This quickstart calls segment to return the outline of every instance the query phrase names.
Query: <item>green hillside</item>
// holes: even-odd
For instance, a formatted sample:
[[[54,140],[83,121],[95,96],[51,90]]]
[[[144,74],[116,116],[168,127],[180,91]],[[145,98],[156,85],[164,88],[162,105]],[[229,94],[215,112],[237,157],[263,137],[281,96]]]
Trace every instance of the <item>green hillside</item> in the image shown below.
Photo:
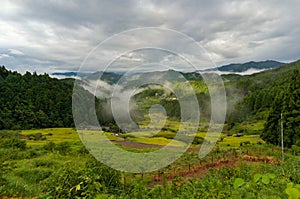
[[[73,126],[72,110],[72,94],[74,81],[71,79],[59,80],[51,78],[47,75],[40,75],[27,73],[24,75],[9,71],[1,66],[0,74],[1,104],[3,108],[0,111],[0,129],[23,129],[40,128],[63,127],[69,127]],[[252,133],[262,133],[264,123],[272,112],[274,108],[275,99],[283,96],[288,87],[292,82],[291,78],[295,69],[299,69],[300,60],[293,63],[286,64],[274,69],[251,75],[244,76],[236,75],[222,75],[224,82],[227,94],[228,111],[226,120],[227,124],[225,130],[233,130],[237,132],[248,130]],[[124,90],[132,88],[136,85],[140,85],[142,81],[159,77],[170,81],[175,89],[180,93],[184,93],[187,97],[192,93],[188,93],[186,89],[188,85],[191,85],[198,99],[203,121],[209,121],[210,117],[210,98],[208,90],[199,73],[185,73],[169,70],[170,71],[135,74],[131,74],[125,77]],[[144,90],[134,96],[134,99],[138,106],[132,112],[133,118],[139,123],[149,119],[147,115],[150,107],[155,104],[160,104],[165,107],[169,119],[176,121],[180,121],[180,106],[174,94],[169,90],[158,85],[150,87],[144,86]],[[117,130],[114,120],[111,116],[111,111],[107,106],[110,102],[110,98],[100,98],[96,100],[96,111],[100,124],[108,125]],[[95,79],[103,74],[102,80],[114,86],[114,83],[120,79],[122,75],[111,73],[94,73],[90,78]],[[248,126],[251,122],[260,127],[260,128]],[[87,91],[83,91],[86,92],[85,96],[90,95]]]
[[[0,198],[132,198],[239,198],[300,198],[300,192],[300,163],[299,123],[300,87],[299,61],[265,72],[249,76],[229,75],[222,75],[227,93],[228,112],[224,130],[222,134],[211,132],[208,140],[204,140],[209,126],[210,112],[209,92],[199,73],[181,73],[188,81],[172,81],[173,87],[179,92],[185,93],[187,97],[192,94],[186,91],[189,83],[197,96],[202,118],[190,148],[172,164],[153,172],[145,173],[141,167],[141,174],[132,174],[115,170],[96,160],[85,147],[80,139],[82,135],[91,136],[93,145],[103,146],[108,140],[98,139],[98,135],[104,135],[119,148],[135,153],[145,153],[154,152],[171,143],[168,150],[173,150],[186,144],[184,139],[174,138],[180,126],[180,105],[174,94],[161,86],[155,85],[144,86],[141,91],[131,98],[137,105],[131,111],[132,118],[139,124],[139,128],[129,132],[121,132],[111,115],[110,98],[95,99],[96,114],[101,125],[111,127],[105,131],[93,130],[78,130],[64,127],[72,126],[72,92],[79,100],[94,99],[91,93],[79,86],[73,87],[74,79],[59,80],[51,78],[47,75],[28,74],[22,75],[0,67],[0,88],[1,94],[0,125]],[[160,131],[149,125],[149,109],[157,103],[165,107],[168,117]],[[279,112],[283,112],[285,135],[285,160],[281,161],[281,149],[278,145],[279,135]],[[212,137],[217,137],[217,144],[206,157],[199,159],[198,153],[202,143],[212,141]],[[160,75],[171,79],[180,76],[178,72],[168,71]],[[103,153],[107,159],[125,162],[126,158]],[[114,74],[109,74],[107,85],[113,86]],[[90,124],[88,115],[84,115],[79,122]],[[149,75],[160,74],[159,72],[143,74],[144,79]],[[160,123],[162,116],[157,114],[154,118]],[[23,129],[21,130],[1,130],[3,129]],[[133,78],[132,85],[138,82]],[[189,128],[191,124],[186,124],[185,128]],[[76,111],[81,111],[80,106]]]

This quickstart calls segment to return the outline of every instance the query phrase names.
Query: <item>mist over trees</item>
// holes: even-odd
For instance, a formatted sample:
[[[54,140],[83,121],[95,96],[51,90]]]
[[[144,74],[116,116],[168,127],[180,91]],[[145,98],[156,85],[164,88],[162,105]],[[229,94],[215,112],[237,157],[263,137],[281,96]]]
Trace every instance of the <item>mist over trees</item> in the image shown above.
[[[248,76],[232,75],[223,75],[227,96],[228,110],[226,121],[229,130],[237,124],[247,121],[263,120],[266,121],[264,130],[261,132],[261,136],[265,141],[276,145],[280,144],[280,114],[283,113],[283,117],[285,141],[285,146],[300,145],[300,131],[299,127],[300,121],[300,80],[299,69],[300,61],[298,61],[272,70]],[[74,80],[70,79],[62,80],[55,79],[46,74],[42,75],[32,74],[28,72],[23,75],[7,70],[3,65],[0,69],[0,102],[1,106],[0,113],[0,129],[25,129],[40,128],[63,127],[74,127],[72,108],[72,97],[74,89]],[[154,89],[149,87],[131,97],[137,106],[130,113],[133,120],[137,122],[145,120],[150,107],[154,104],[161,104],[165,109],[169,120],[181,121],[181,107],[175,96],[157,87]],[[204,121],[209,121],[210,117],[210,96],[199,73],[186,73],[185,75],[189,80],[195,90],[201,112],[201,116]],[[95,100],[95,111],[98,118],[94,123],[109,127],[111,131],[119,132],[120,130],[113,117],[111,107],[111,98],[105,98],[89,97]],[[84,91],[79,99],[93,95],[81,87]],[[178,89],[184,90],[184,83],[177,83]],[[83,117],[81,123],[91,120]],[[115,74],[109,74],[111,77]]]

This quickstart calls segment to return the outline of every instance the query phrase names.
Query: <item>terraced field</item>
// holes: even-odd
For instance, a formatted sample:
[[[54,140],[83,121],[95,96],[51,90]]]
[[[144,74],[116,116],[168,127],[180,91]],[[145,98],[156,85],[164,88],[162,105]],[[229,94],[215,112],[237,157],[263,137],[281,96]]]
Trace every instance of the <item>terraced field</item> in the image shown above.
[[[177,135],[173,132],[169,131],[165,131],[157,133],[157,135],[155,131],[140,131],[128,133],[130,137],[125,140],[122,136],[110,133],[105,133],[101,131],[79,131],[82,133],[95,133],[96,136],[99,133],[103,133],[109,140],[114,141],[118,141],[118,144],[125,146],[131,146],[134,148],[161,148],[162,146],[169,145],[175,147],[179,146],[183,146],[186,144],[184,142],[177,140],[169,139],[167,138]],[[29,146],[42,146],[49,142],[59,143],[64,142],[69,142],[73,144],[77,144],[81,142],[80,138],[76,130],[71,128],[54,128],[50,129],[28,130],[22,130],[19,134],[24,135],[24,138]],[[244,135],[240,137],[232,136],[227,136],[223,134],[213,133],[209,133],[208,138],[206,132],[199,132],[195,135],[203,138],[207,138],[209,141],[217,139],[219,140],[218,145],[223,148],[230,147],[238,147],[242,144],[261,144],[265,142],[261,139],[260,139],[259,135]],[[137,147],[135,147],[134,143],[137,143]],[[95,137],[99,140],[99,136]],[[130,142],[132,144],[127,144]]]

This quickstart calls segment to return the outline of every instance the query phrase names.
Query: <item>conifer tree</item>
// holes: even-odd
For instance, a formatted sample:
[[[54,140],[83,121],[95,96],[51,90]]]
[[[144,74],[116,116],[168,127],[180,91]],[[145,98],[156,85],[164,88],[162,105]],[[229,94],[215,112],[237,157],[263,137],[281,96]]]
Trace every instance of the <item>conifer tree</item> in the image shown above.
[[[281,137],[280,132],[281,112],[283,115],[284,139],[285,146],[290,147],[295,144],[299,143],[300,137],[300,126],[299,128],[300,120],[300,75],[299,70],[294,70],[291,76],[288,81],[289,81],[288,85],[284,91],[278,94],[273,104],[262,135],[261,136],[266,142],[278,145],[280,144]]]

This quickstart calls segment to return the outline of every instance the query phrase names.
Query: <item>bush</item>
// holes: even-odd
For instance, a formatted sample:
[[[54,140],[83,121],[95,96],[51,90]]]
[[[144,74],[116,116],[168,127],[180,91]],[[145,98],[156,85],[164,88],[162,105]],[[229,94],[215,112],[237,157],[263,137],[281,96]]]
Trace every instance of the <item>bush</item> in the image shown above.
[[[95,198],[98,192],[103,194],[110,193],[116,194],[116,191],[120,189],[121,185],[120,180],[120,173],[102,164],[96,160],[93,159],[87,163],[85,169],[76,170],[69,164],[65,164],[64,168],[59,169],[49,178],[44,181],[42,185],[45,195],[44,197],[53,198]]]
[[[61,154],[64,155],[68,154],[71,150],[71,146],[70,145],[68,142],[62,142],[58,144],[57,144],[55,149]]]
[[[50,168],[54,166],[55,165],[53,161],[49,160],[35,160],[34,163],[35,167],[45,167]]]
[[[197,136],[196,135],[192,143],[192,144],[199,145],[203,143],[204,139],[204,138]]]
[[[175,136],[175,134],[170,132],[160,132],[156,134],[152,137],[163,137],[167,139],[173,139]]]
[[[77,151],[77,153],[80,155],[85,155],[89,154],[89,153],[88,149],[84,146],[80,147]]]
[[[49,151],[54,152],[56,151],[62,155],[66,155],[70,153],[71,151],[71,147],[69,143],[70,142],[63,142],[56,144],[55,143],[51,141],[52,142],[49,142],[43,146],[44,150],[45,150]]]
[[[296,146],[300,147],[300,140],[297,140],[295,143]]]
[[[249,141],[243,141],[245,142],[241,142],[240,145],[241,146],[251,145],[250,144],[252,143]]]
[[[19,138],[5,138],[0,140],[0,148],[16,148],[21,150],[25,150],[26,148],[26,141],[18,139]]]
[[[55,143],[51,141],[52,142],[49,142],[43,146],[44,149],[48,151],[54,152],[55,148],[56,148],[56,144]]]
[[[292,150],[294,154],[295,155],[296,155],[300,154],[300,147],[296,145],[292,145]]]
[[[48,169],[32,169],[28,170],[20,170],[17,172],[16,173],[17,176],[21,177],[28,182],[31,182],[36,183],[41,181],[49,177],[52,173],[52,171]]]
[[[25,152],[25,154],[24,154],[26,159],[29,159],[37,157],[42,153],[39,153],[39,151],[35,149],[31,149],[33,148],[29,149],[23,152]]]

